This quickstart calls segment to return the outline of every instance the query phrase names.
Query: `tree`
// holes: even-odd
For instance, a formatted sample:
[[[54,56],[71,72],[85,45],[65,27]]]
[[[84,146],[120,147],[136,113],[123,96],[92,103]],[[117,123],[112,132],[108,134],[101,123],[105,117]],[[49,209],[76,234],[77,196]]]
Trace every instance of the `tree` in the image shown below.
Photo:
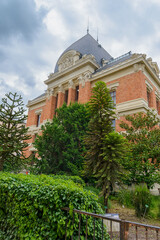
[[[89,124],[89,130],[85,138],[85,142],[87,150],[85,157],[84,171],[86,175],[93,176],[98,179],[98,185],[102,187],[102,193],[104,197],[105,202],[105,206],[107,206],[108,198],[110,194],[111,188],[115,186],[113,185],[120,179],[122,168],[120,161],[124,156],[126,150],[125,146],[126,140],[121,136],[115,132],[112,126],[112,121],[115,117],[114,105],[109,92],[104,82],[97,82],[95,86],[92,91],[92,95],[88,105],[88,109],[91,116]]]
[[[130,172],[127,178],[127,183],[135,183],[137,184],[142,183],[146,183],[148,188],[151,188],[158,180],[159,175],[160,153],[160,130],[159,125],[160,121],[157,115],[152,111],[148,110],[146,114],[142,113],[138,113],[131,115],[125,117],[126,122],[121,122],[120,127],[125,130],[124,136],[129,140],[130,144],[131,153],[128,160],[126,167]]]
[[[5,95],[6,97],[7,98],[2,98],[2,102],[0,105],[0,171],[5,170],[14,171],[18,171],[20,167],[22,167],[26,160],[24,152],[25,152],[25,149],[28,145],[26,141],[31,137],[27,134],[28,128],[25,127],[25,121],[27,117],[28,116],[24,115],[25,109],[23,108],[24,104],[23,105],[22,97],[16,93],[13,93],[9,92],[11,93]]]
[[[42,128],[42,136],[38,136],[35,141],[35,148],[37,149],[39,157],[36,161],[36,167],[39,173],[48,173],[46,174],[54,173],[54,174],[58,173],[65,172],[72,175],[80,175],[80,171],[82,170],[82,164],[84,159],[83,154],[84,150],[85,150],[83,141],[83,137],[88,129],[89,116],[87,112],[86,105],[82,104],[75,103],[68,106],[65,103],[61,108],[57,109],[57,112],[53,119],[52,123],[47,122]]]

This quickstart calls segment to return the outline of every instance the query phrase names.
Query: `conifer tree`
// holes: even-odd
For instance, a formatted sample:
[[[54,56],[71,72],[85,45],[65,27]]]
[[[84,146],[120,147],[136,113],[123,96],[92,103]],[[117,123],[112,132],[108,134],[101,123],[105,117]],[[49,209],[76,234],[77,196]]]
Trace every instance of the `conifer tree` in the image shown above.
[[[24,115],[25,110],[23,106],[24,106],[22,99],[22,97],[16,93],[11,93],[6,94],[6,98],[2,98],[2,102],[0,105],[0,171],[4,170],[5,169],[11,171],[18,171],[20,167],[24,164],[26,158],[25,157],[24,153],[25,149],[28,145],[26,141],[31,137],[27,134],[28,128],[25,127],[25,121],[27,117],[28,116]]]
[[[112,121],[115,117],[114,104],[111,98],[109,91],[106,86],[105,82],[97,82],[92,90],[92,95],[88,105],[88,109],[91,116],[91,119],[89,123],[89,130],[85,138],[85,144],[87,149],[86,156],[86,160],[84,166],[84,171],[87,176],[93,176],[97,178],[98,184],[102,190],[101,194],[104,196],[104,203],[107,208],[108,197],[113,186],[115,182],[119,179],[121,175],[122,169],[120,161],[124,156],[126,149],[125,145],[126,141],[122,136],[115,132],[112,126]]]

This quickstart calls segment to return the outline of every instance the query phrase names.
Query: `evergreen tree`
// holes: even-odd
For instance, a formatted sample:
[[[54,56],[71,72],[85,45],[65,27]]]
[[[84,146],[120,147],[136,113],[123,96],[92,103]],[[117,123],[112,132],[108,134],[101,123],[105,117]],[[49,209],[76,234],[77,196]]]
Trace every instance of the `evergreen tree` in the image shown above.
[[[26,147],[28,146],[27,142],[26,142],[30,137],[31,136],[27,135],[28,128],[25,127],[25,121],[27,117],[24,113],[25,111],[23,107],[24,105],[22,99],[22,97],[16,93],[8,93],[10,94],[6,94],[6,98],[2,98],[2,102],[0,105],[0,171],[5,170],[14,171],[18,171],[20,167],[22,167],[26,160],[24,152]]]
[[[131,115],[125,116],[125,122],[121,122],[120,127],[125,130],[124,136],[127,138],[130,143],[131,154],[129,156],[127,165],[125,167],[130,171],[126,180],[129,184],[133,183],[138,184],[142,183],[146,183],[148,188],[152,187],[154,183],[158,182],[160,174],[160,126],[159,128],[160,121],[158,117],[154,111],[148,110],[146,114],[142,113],[138,113]]]
[[[107,206],[108,197],[113,186],[115,182],[119,180],[122,169],[120,162],[120,159],[124,158],[125,150],[126,152],[125,143],[125,139],[117,133],[114,132],[112,125],[112,121],[115,117],[114,105],[109,92],[104,82],[97,82],[94,87],[92,91],[92,95],[88,105],[88,109],[91,116],[89,124],[89,130],[85,138],[85,144],[87,149],[86,156],[85,154],[86,160],[84,166],[84,171],[87,176],[92,176],[96,177],[98,181],[98,185],[101,186],[105,202],[105,206]]]
[[[88,128],[88,123],[90,118],[87,112],[86,105],[82,104],[75,103],[68,106],[65,103],[61,108],[57,109],[57,112],[53,119],[52,123],[46,123],[42,128],[42,132],[43,132],[42,136],[37,136],[35,143],[35,147],[37,150],[39,157],[36,161],[36,165],[35,166],[38,173],[44,173],[48,174],[52,173],[56,174],[57,173],[67,173],[73,175],[81,175],[82,165],[84,159],[83,154],[85,149],[83,141],[83,138]]]

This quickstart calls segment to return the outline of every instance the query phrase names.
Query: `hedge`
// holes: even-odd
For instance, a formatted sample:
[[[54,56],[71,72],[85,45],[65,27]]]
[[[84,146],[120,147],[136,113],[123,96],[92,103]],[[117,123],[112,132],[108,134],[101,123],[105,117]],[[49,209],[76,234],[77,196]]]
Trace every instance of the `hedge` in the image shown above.
[[[0,239],[5,240],[44,240],[65,239],[65,226],[67,217],[67,213],[61,209],[64,207],[70,207],[71,211],[69,213],[69,219],[67,227],[67,239],[69,239],[74,230],[74,240],[78,239],[78,213],[75,217],[74,225],[72,222],[72,210],[73,208],[96,213],[102,213],[102,210],[100,206],[97,202],[97,196],[90,192],[84,190],[82,186],[75,183],[72,180],[54,179],[53,176],[39,175],[40,176],[18,174],[18,175],[6,173],[0,173]],[[88,219],[88,231],[89,239],[93,239],[93,219]],[[85,215],[82,220],[82,224],[81,239],[85,239]],[[96,230],[101,230],[101,224],[96,220]],[[96,239],[101,239],[100,231],[96,233]]]

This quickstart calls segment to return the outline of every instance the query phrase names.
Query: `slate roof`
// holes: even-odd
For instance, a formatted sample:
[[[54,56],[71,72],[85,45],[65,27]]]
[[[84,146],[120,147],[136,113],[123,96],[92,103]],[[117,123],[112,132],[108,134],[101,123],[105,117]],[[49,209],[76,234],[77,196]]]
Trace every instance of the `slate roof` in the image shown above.
[[[82,55],[83,56],[85,54],[91,54],[95,56],[97,62],[101,67],[94,72],[93,75],[99,72],[116,65],[129,59],[132,57],[132,53],[130,52],[116,58],[113,58],[103,47],[99,46],[99,44],[90,34],[86,34],[86,35],[74,43],[63,52],[60,57],[66,52],[70,50],[74,50],[79,51]],[[108,60],[108,61],[105,66],[102,66],[102,62],[101,64],[102,59]],[[32,101],[42,97],[46,95],[46,93],[44,93],[34,99]],[[59,71],[58,70],[58,64],[57,64],[56,63],[55,72]],[[57,62],[58,63],[58,60]]]
[[[33,101],[46,95],[46,93],[44,93],[42,94],[37,97],[31,100]]]
[[[104,57],[105,60],[109,60],[112,59],[112,56],[96,41],[88,32],[85,36],[78,40],[69,47],[62,53],[57,62],[55,68],[54,72],[57,72],[58,70],[58,62],[62,55],[68,51],[73,50],[75,50],[81,53],[81,57],[82,56],[86,54],[91,54],[96,57],[95,58],[97,62],[101,67],[102,65],[101,61]]]
[[[96,70],[96,72],[94,74],[101,71],[116,65],[129,59],[133,56],[132,55],[131,51],[123,55],[116,58],[114,58],[108,61],[108,63],[106,63],[106,65]]]

